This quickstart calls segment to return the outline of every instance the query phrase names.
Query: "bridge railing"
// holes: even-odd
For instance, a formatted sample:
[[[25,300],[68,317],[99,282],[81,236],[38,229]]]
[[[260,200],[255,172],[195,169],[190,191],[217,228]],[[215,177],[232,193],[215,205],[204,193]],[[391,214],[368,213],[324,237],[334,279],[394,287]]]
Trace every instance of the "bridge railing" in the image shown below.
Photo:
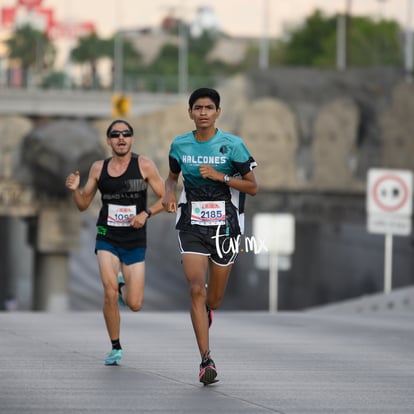
[[[3,89],[0,89],[0,115],[45,116],[87,118],[95,119],[112,117],[113,92],[109,91],[97,90],[86,91],[84,90],[50,90],[28,89]],[[187,97],[177,94],[155,93],[142,92],[140,93],[128,93],[130,100],[130,115],[133,116],[159,110],[165,107],[185,100]]]
[[[99,79],[94,81],[88,76],[78,79],[71,78],[63,72],[57,71],[41,71],[29,70],[25,72],[19,68],[0,68],[0,87],[4,89],[52,90],[71,90],[94,91],[114,90],[111,80],[105,82]],[[176,94],[179,90],[179,75],[146,74],[138,73],[136,74],[124,74],[122,81],[122,90],[128,93],[149,93]],[[191,90],[208,85],[212,87],[217,86],[222,80],[222,78],[210,76],[188,76],[188,82],[187,89]]]

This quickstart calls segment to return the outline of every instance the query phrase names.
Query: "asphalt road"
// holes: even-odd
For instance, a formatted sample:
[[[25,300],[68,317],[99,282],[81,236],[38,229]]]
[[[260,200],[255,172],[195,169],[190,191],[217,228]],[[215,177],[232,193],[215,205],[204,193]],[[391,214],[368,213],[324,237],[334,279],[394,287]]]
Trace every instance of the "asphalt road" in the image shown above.
[[[121,341],[125,352],[122,365],[115,367],[103,366],[103,358],[110,349],[101,312],[41,313],[12,312],[0,314],[0,413],[14,414],[133,413],[236,413],[240,414],[271,413],[365,413],[379,414],[414,413],[414,320],[412,312],[397,311],[362,314],[315,313],[217,312],[211,331],[211,350],[218,369],[220,382],[211,386],[202,386],[198,381],[199,359],[188,314],[183,312],[143,312],[136,314],[123,310]]]

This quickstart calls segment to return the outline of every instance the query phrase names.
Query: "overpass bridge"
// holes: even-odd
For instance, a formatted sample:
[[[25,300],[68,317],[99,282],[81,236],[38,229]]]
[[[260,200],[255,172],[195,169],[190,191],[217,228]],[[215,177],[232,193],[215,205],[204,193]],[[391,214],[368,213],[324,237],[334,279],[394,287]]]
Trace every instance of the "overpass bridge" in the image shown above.
[[[40,117],[44,116],[62,118],[85,118],[92,119],[107,118],[112,116],[112,100],[115,92],[109,91],[62,90],[44,90],[34,89],[30,90],[14,89],[0,89],[0,115],[17,115],[33,117]],[[176,103],[185,101],[187,98],[183,95],[177,94],[155,93],[141,92],[143,93],[125,93],[130,99],[130,106],[129,115],[134,116],[156,111]]]

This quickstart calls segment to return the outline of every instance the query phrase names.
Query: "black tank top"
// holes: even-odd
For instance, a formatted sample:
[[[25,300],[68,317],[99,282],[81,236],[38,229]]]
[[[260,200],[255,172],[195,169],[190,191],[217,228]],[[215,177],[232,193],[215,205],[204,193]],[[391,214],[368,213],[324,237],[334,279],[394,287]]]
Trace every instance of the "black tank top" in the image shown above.
[[[105,241],[117,247],[128,249],[139,247],[146,247],[146,225],[139,229],[135,229],[128,224],[128,217],[134,215],[138,214],[146,208],[147,202],[147,183],[144,179],[140,170],[138,162],[139,155],[133,153],[130,162],[125,172],[120,177],[113,177],[108,174],[108,164],[111,158],[105,159],[101,173],[98,182],[98,188],[101,193],[102,206],[98,217],[97,224],[98,231],[95,239]]]

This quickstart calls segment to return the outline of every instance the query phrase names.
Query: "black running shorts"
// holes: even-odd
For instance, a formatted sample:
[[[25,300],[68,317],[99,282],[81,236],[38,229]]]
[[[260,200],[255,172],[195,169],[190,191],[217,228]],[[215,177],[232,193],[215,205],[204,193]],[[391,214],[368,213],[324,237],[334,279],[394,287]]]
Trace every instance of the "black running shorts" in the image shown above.
[[[218,237],[190,232],[184,231],[179,231],[178,236],[180,252],[182,254],[196,254],[208,256],[216,264],[222,266],[227,266],[233,264],[238,254],[237,238],[225,237]]]

